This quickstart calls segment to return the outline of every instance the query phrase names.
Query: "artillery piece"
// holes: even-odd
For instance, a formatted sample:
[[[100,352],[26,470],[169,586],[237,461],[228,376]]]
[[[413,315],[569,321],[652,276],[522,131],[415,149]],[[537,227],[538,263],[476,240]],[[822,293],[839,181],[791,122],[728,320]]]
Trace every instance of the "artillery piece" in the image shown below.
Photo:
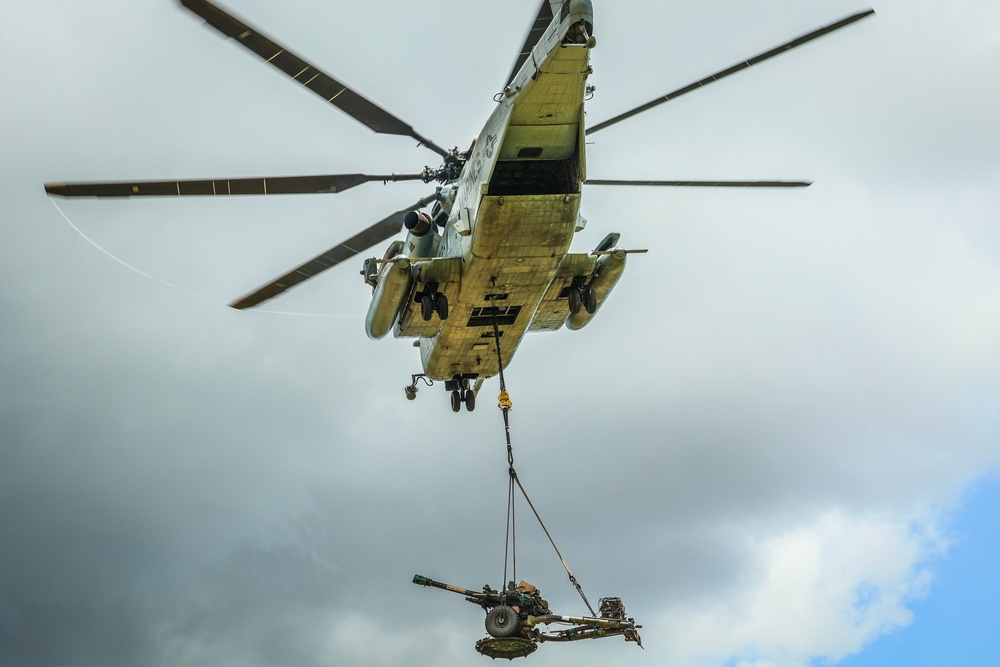
[[[485,628],[490,636],[476,642],[476,651],[493,659],[525,657],[534,652],[539,644],[548,641],[565,642],[622,635],[627,640],[643,646],[638,631],[641,626],[627,616],[621,599],[617,597],[601,598],[599,602],[599,617],[554,615],[537,588],[522,580],[516,587],[512,581],[508,583],[506,590],[498,591],[487,585],[479,592],[438,582],[421,575],[414,575],[413,584],[435,587],[462,595],[468,601],[481,607],[486,611]],[[567,625],[572,627],[557,629],[542,629],[549,624]]]

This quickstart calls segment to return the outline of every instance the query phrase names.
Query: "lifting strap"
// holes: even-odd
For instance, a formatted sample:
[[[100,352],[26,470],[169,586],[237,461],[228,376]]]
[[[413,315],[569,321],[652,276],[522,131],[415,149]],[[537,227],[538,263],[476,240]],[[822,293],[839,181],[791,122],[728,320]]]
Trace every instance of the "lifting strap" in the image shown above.
[[[493,330],[498,362],[501,393],[500,391],[498,406],[502,411],[504,420],[509,472],[507,530],[505,542],[504,576],[502,581],[507,582],[507,574],[508,554],[512,564],[513,576],[516,580],[516,545],[515,498],[514,487],[515,483],[531,509],[554,549],[568,575],[570,581],[580,595],[592,616],[596,615],[580,584],[572,573],[565,559],[562,555],[532,502],[528,496],[515,470],[508,414],[512,406],[506,387],[503,371],[503,366],[497,310],[493,310]]]

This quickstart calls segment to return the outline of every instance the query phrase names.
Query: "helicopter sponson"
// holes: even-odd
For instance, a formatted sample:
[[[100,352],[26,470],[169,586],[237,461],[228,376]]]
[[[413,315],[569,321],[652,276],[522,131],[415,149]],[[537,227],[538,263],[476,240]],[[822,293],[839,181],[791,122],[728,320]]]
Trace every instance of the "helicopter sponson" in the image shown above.
[[[567,318],[565,324],[570,330],[577,330],[589,323],[623,274],[628,252],[622,248],[617,247],[599,258],[593,277],[579,293],[583,295],[579,304],[571,293],[570,300],[570,314]]]
[[[391,243],[382,260],[367,259],[362,271],[365,281],[373,287],[373,293],[366,320],[366,334],[373,340],[382,339],[393,328],[405,306],[416,278],[422,274],[428,259],[421,262],[421,258],[431,258],[435,256],[439,248],[441,238],[438,227],[430,216],[421,211],[411,211],[404,217],[404,225],[408,232],[405,241]],[[433,312],[437,312],[441,320],[447,319],[447,298],[435,289],[418,292],[414,301],[421,306],[422,320],[429,321]],[[428,304],[423,306],[426,295]]]

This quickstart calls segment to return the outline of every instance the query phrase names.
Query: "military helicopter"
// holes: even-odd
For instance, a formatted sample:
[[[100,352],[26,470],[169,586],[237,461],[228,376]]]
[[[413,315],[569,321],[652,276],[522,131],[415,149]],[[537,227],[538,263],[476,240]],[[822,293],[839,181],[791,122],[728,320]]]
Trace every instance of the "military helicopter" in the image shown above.
[[[596,46],[592,0],[543,0],[504,88],[494,97],[497,106],[468,150],[444,149],[399,119],[208,0],[181,0],[182,5],[218,30],[373,131],[412,138],[441,158],[440,166],[402,174],[345,174],[283,177],[162,181],[46,183],[48,194],[68,197],[207,196],[339,193],[364,183],[418,180],[437,184],[434,191],[230,304],[239,310],[255,306],[407,230],[405,238],[392,241],[381,257],[364,259],[361,275],[373,293],[365,324],[367,336],[379,340],[391,331],[396,338],[417,338],[423,368],[404,389],[407,399],[416,398],[419,382],[444,381],[454,411],[473,410],[481,383],[502,371],[527,333],[582,328],[592,320],[623,273],[630,250],[619,245],[620,233],[609,233],[591,252],[568,252],[574,236],[588,224],[579,212],[583,185],[800,188],[811,184],[804,181],[652,181],[587,179],[585,155],[587,136],[874,14],[870,9],[844,18],[595,125],[586,126],[583,103],[595,90],[588,82],[590,51]]]

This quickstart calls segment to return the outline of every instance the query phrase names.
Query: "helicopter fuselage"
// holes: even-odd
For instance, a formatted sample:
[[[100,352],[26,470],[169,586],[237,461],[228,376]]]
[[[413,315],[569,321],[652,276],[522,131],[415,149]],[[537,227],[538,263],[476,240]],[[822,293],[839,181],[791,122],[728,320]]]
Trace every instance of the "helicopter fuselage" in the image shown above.
[[[457,187],[438,245],[437,258],[413,261],[410,295],[401,306],[393,333],[397,337],[418,337],[424,374],[433,380],[464,380],[494,376],[500,371],[493,323],[497,323],[502,362],[507,365],[527,331],[555,331],[572,315],[568,293],[575,279],[581,289],[592,279],[598,256],[568,253],[574,234],[586,225],[579,213],[582,183],[585,179],[584,102],[589,72],[589,50],[596,44],[591,35],[593,20],[590,0],[573,0],[551,24],[507,89],[497,97],[499,103],[477,139],[456,182],[448,186]],[[419,300],[431,284],[451,304],[447,318],[424,319]],[[404,248],[416,251],[418,239],[411,231]],[[593,303],[586,314],[591,316],[599,304]]]

